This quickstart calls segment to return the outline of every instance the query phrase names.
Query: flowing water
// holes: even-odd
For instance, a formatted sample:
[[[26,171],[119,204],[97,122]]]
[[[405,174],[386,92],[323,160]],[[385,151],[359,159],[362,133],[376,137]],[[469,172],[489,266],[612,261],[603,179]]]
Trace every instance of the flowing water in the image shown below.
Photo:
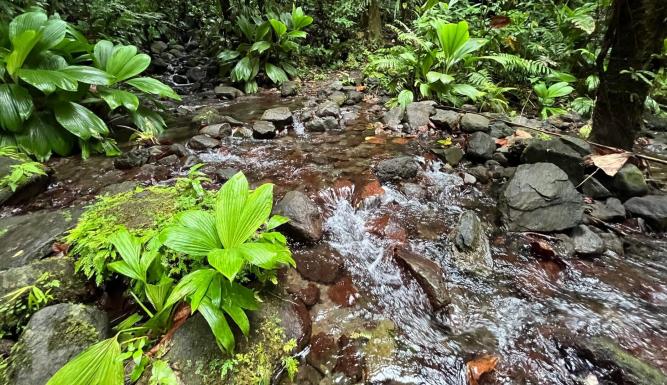
[[[254,183],[275,182],[277,196],[295,188],[304,191],[321,204],[325,219],[326,241],[344,257],[345,268],[358,292],[346,308],[326,302],[312,308],[313,329],[338,336],[361,331],[369,325],[387,325],[391,341],[377,349],[365,350],[368,383],[458,384],[467,384],[466,362],[483,355],[497,356],[499,364],[485,384],[594,384],[591,379],[609,379],[614,369],[583,353],[591,338],[607,337],[622,348],[667,373],[667,240],[636,235],[625,238],[626,256],[609,253],[597,259],[543,258],[533,252],[526,235],[505,233],[498,225],[498,216],[492,192],[464,184],[459,171],[446,169],[429,155],[419,140],[373,144],[364,139],[374,134],[362,104],[359,119],[343,131],[303,134],[302,130],[269,141],[227,139],[223,148],[200,155],[203,161],[243,170]],[[119,182],[131,174],[114,170],[109,161],[97,158],[84,162],[73,159],[53,160],[56,182],[31,204],[33,208],[64,206],[90,201],[104,184]],[[489,275],[470,274],[460,268],[452,257],[449,234],[463,210],[474,210],[481,217],[491,242],[494,267]],[[418,282],[398,266],[390,251],[397,243],[440,265],[445,273],[451,304],[444,310],[434,311]],[[373,182],[372,166],[379,161],[401,154],[417,156],[422,167],[416,182],[426,190],[425,197],[406,196],[400,186],[383,184],[384,193],[364,197],[363,188]],[[246,99],[242,103],[218,105],[220,111],[245,122],[257,119],[266,108],[286,103],[295,109],[300,103],[268,96]],[[195,133],[186,122],[187,117],[174,119],[171,137],[181,141]],[[399,236],[380,235],[372,227],[383,220],[395,224]]]

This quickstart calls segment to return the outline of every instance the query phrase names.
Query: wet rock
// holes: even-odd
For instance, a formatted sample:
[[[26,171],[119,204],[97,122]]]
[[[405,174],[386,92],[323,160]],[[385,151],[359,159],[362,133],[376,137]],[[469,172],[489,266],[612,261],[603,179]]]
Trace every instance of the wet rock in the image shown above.
[[[193,154],[192,155],[188,155],[183,162],[183,167],[184,169],[188,169],[198,164],[203,163],[203,161],[197,155]]]
[[[237,131],[234,131],[232,136],[238,138],[252,138],[253,136],[253,130],[249,128],[244,126],[245,127],[240,127],[235,130]]]
[[[180,379],[184,384],[201,385],[206,383],[206,373],[195,370],[188,370],[188,369],[206,365],[219,357],[221,353],[219,348],[216,343],[209,326],[204,317],[197,313],[185,322],[173,335],[169,350],[164,357],[171,365],[173,369],[178,370]]]
[[[598,234],[603,241],[604,245],[604,249],[612,252],[619,256],[624,256],[624,247],[623,242],[618,236],[613,233],[601,233]]]
[[[49,175],[33,175],[26,180],[20,182],[14,192],[8,187],[0,187],[0,206],[6,203],[17,204],[28,200],[46,190],[49,182]],[[12,172],[12,167],[23,162],[5,157],[0,157],[0,181]]]
[[[583,215],[583,206],[582,197],[576,190],[565,172],[553,164],[547,163],[530,164],[520,165],[500,196],[499,206],[505,223],[513,231],[560,231],[574,227],[581,223]]]
[[[500,121],[495,121],[490,124],[489,129],[489,133],[491,137],[496,138],[504,138],[514,134],[515,130],[511,127],[505,123]]]
[[[583,256],[590,255],[600,255],[605,249],[603,240],[587,226],[583,225],[580,225],[572,230],[571,238],[574,244],[575,253]]]
[[[460,114],[454,111],[448,110],[436,109],[434,114],[430,119],[436,127],[441,130],[446,130],[453,131],[458,128],[460,118]]]
[[[288,107],[275,107],[277,108],[272,108],[265,111],[264,112],[261,118],[262,121],[266,121],[274,123],[278,125],[284,126],[292,122],[292,113]]]
[[[477,180],[473,175],[466,173],[464,173],[463,176],[463,180],[464,184],[472,185],[476,183],[477,181]]]
[[[359,115],[357,112],[353,111],[350,111],[342,113],[341,119],[341,123],[344,125],[348,126],[353,124],[359,119]]]
[[[196,150],[205,150],[213,148],[220,146],[220,141],[216,139],[210,137],[206,135],[196,135],[189,140],[188,144],[191,149]]]
[[[321,118],[326,117],[333,117],[337,119],[340,114],[340,108],[336,102],[330,100],[326,101],[319,105],[317,110],[316,115]]]
[[[481,115],[469,113],[468,114],[464,114],[461,120],[461,130],[466,133],[483,132],[489,133],[490,129],[490,123],[489,119]]]
[[[440,309],[449,303],[449,296],[442,268],[436,263],[430,260],[403,248],[398,248],[395,253],[396,260],[403,265],[420,285],[427,295],[434,310]]]
[[[585,181],[582,185],[582,192],[584,195],[592,197],[594,199],[602,199],[607,198],[612,196],[611,192],[600,182],[594,177],[592,177]]]
[[[163,181],[169,179],[171,175],[171,172],[169,168],[163,165],[150,164],[146,164],[140,168],[137,174],[136,179],[146,181]]]
[[[345,307],[353,306],[356,302],[358,292],[352,281],[350,277],[344,277],[333,285],[330,286],[327,291],[327,294],[331,301],[338,305]]]
[[[158,54],[163,52],[163,51],[167,50],[168,46],[165,42],[157,40],[152,43],[151,42],[150,48],[151,52]]]
[[[308,307],[315,305],[319,301],[320,295],[320,290],[318,286],[311,282],[309,282],[306,287],[300,288],[287,288],[288,292],[293,295],[304,303]]]
[[[59,304],[43,308],[32,316],[11,355],[8,372],[13,385],[32,385],[43,384],[71,359],[91,345],[110,336],[109,323],[107,315],[91,306],[68,304]]]
[[[186,146],[180,143],[175,143],[170,145],[167,151],[167,154],[174,154],[176,155],[180,158],[190,155],[190,151],[188,150]]]
[[[323,372],[326,372],[332,370],[336,361],[337,346],[336,341],[332,336],[321,332],[311,337],[311,348],[307,358],[307,362],[314,367]]]
[[[628,198],[646,195],[648,191],[648,186],[644,178],[643,172],[636,166],[632,164],[627,164],[618,171],[613,180],[613,187],[620,196],[624,198]]]
[[[64,233],[75,225],[81,213],[81,209],[63,209],[56,211],[39,211],[24,215],[4,218],[0,219],[0,270],[23,266],[52,254],[51,247]]]
[[[124,153],[120,156],[114,159],[114,167],[118,169],[130,169],[141,166],[147,163],[150,157],[149,149],[143,148],[138,148]]]
[[[178,156],[176,155],[169,155],[157,161],[157,164],[162,166],[171,167],[173,168],[180,167],[180,161]]]
[[[326,245],[321,245],[314,248],[302,250],[298,250],[293,253],[293,257],[296,263],[297,269],[300,274],[304,279],[325,284],[331,284],[337,281],[343,273],[343,260],[340,254]]]
[[[423,101],[421,102],[414,102],[409,104],[406,108],[405,120],[408,124],[412,130],[416,130],[421,127],[428,126],[430,120],[430,116],[435,113],[435,102],[431,101]]]
[[[335,130],[340,128],[338,121],[335,117],[328,116],[323,118],[316,117],[306,122],[305,125],[306,130],[310,132],[323,132],[331,130]]]
[[[281,96],[284,97],[294,96],[297,95],[298,91],[298,84],[294,81],[287,81],[283,83],[282,83],[280,87]]]
[[[276,135],[276,129],[275,125],[271,122],[262,120],[258,120],[253,125],[253,137],[257,139],[273,139]]]
[[[244,93],[240,90],[231,86],[219,85],[214,88],[214,94],[220,98],[229,99],[234,99],[238,97],[244,96]]]
[[[455,248],[453,255],[456,262],[457,266],[463,270],[475,272],[486,272],[493,268],[493,261],[489,241],[482,227],[481,221],[475,212],[468,210],[461,214],[458,223],[454,229],[451,238],[454,244]]]
[[[304,193],[297,191],[289,191],[276,205],[274,209],[274,214],[278,214],[290,218],[289,222],[281,226],[290,235],[298,239],[310,242],[317,242],[322,238],[323,232],[323,221],[317,205]]]
[[[589,206],[590,211],[590,215],[594,217],[603,221],[614,221],[621,220],[625,219],[626,215],[626,211],[623,205],[619,199],[615,198],[608,198],[605,202],[597,201],[590,205]]]
[[[451,146],[443,150],[443,158],[449,165],[453,166],[457,166],[463,158],[465,154],[461,148],[457,146]]]
[[[492,159],[502,166],[508,166],[509,162],[509,161],[506,156],[502,153],[498,152],[495,152],[492,157]]]
[[[586,156],[591,154],[591,147],[589,143],[579,138],[571,136],[563,136],[558,138],[565,144],[577,152],[582,156]]]
[[[480,183],[485,184],[489,182],[490,180],[491,175],[489,171],[485,166],[479,165],[477,166],[471,167],[467,169],[468,173],[478,180]]]
[[[493,155],[496,148],[496,144],[494,139],[486,133],[479,131],[480,132],[475,132],[469,136],[467,146],[467,155],[472,159],[479,160],[483,160],[490,159]]]
[[[207,75],[207,72],[205,67],[199,66],[196,66],[189,68],[186,73],[187,78],[191,81],[194,82],[199,82],[205,79]]]
[[[397,130],[403,119],[405,114],[405,111],[403,107],[398,106],[392,108],[384,113],[383,119],[383,123],[389,128],[393,130]]]
[[[131,191],[135,189],[139,184],[135,181],[125,181],[123,182],[109,185],[101,189],[98,193],[99,196],[106,195],[116,195],[122,193]]]
[[[361,345],[360,341],[354,340],[344,335],[338,339],[339,356],[336,364],[334,368],[334,372],[343,374],[353,383],[357,383],[362,380],[365,367],[364,358],[361,352]]]
[[[627,211],[634,216],[640,217],[646,220],[648,224],[658,231],[667,231],[667,195],[648,195],[650,196],[636,197],[630,199],[624,203],[624,206]]]
[[[216,124],[208,125],[199,130],[199,134],[203,135],[207,135],[215,139],[220,139],[231,134],[232,129],[230,123],[220,123]]]
[[[582,155],[563,142],[561,139],[557,139],[545,140],[535,139],[530,141],[528,145],[523,152],[521,156],[522,163],[538,163],[542,162],[553,163],[565,172],[575,184],[579,184],[584,178],[584,168]]]
[[[423,187],[418,184],[414,183],[402,183],[401,190],[406,197],[417,200],[424,200],[426,197],[426,191]]]
[[[339,107],[346,103],[348,97],[347,96],[344,92],[338,91],[334,91],[328,98],[330,102],[332,102]]]
[[[345,102],[346,105],[352,105],[357,104],[363,101],[364,96],[363,93],[354,90],[347,92],[347,99]]]
[[[401,180],[408,180],[416,177],[419,167],[416,161],[411,156],[404,156],[402,157],[394,158],[381,161],[375,168],[375,173],[379,180],[383,182]]]

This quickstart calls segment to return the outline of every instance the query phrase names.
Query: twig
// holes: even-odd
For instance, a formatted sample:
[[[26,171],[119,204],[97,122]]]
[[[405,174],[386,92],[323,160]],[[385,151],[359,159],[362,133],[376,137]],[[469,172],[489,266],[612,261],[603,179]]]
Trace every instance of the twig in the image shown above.
[[[587,181],[593,177],[600,169],[601,168],[597,168],[594,172],[587,176],[580,184],[575,187],[576,188],[578,189],[580,187]]]

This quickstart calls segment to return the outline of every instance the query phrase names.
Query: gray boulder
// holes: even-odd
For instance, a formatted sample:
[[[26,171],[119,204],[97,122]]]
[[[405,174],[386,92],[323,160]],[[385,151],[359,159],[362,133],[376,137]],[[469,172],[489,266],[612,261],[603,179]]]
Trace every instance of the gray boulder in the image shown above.
[[[59,304],[43,308],[32,316],[11,355],[8,369],[9,377],[14,385],[45,385],[50,377],[54,375],[66,363],[91,345],[109,336],[109,322],[106,313],[99,311],[95,307],[77,304]]]
[[[393,158],[381,161],[375,168],[375,173],[380,181],[386,181],[407,180],[416,177],[419,167],[415,159],[409,156],[405,156],[401,157]]]
[[[585,256],[588,255],[598,255],[604,252],[605,248],[605,244],[601,237],[594,232],[587,226],[583,225],[580,225],[572,230],[571,238],[574,245],[574,250],[576,254]]]
[[[338,118],[340,114],[340,106],[335,102],[330,100],[324,102],[319,105],[316,114],[317,116],[322,118],[325,117],[331,117]]]
[[[648,192],[648,186],[645,180],[643,172],[638,167],[633,164],[626,164],[615,174],[613,181],[613,187],[620,196],[624,198],[628,198],[646,195]]]
[[[274,214],[283,215],[291,220],[280,227],[293,237],[302,240],[310,242],[317,242],[322,238],[323,232],[323,220],[318,207],[306,194],[298,191],[290,191],[278,202],[274,208]]]
[[[490,124],[489,129],[489,134],[494,138],[504,138],[514,134],[515,130],[511,127],[505,123],[500,121],[495,121]]]
[[[553,163],[567,173],[573,183],[578,184],[584,179],[584,167],[582,155],[560,139],[543,140],[535,139],[530,141],[528,145],[524,150],[521,156],[522,163],[537,163],[542,162]]]
[[[238,97],[244,96],[244,93],[240,90],[230,86],[220,85],[214,88],[214,93],[220,98],[230,99],[234,99]]]
[[[147,163],[150,157],[149,149],[143,148],[138,148],[126,152],[114,159],[113,163],[115,168],[120,169],[130,169],[141,166]]]
[[[193,66],[195,67],[191,67],[187,70],[186,75],[189,80],[193,82],[198,82],[203,80],[206,78],[207,74],[206,68],[202,66]]]
[[[605,202],[595,201],[593,204],[589,205],[590,215],[594,217],[603,221],[612,221],[621,220],[625,219],[626,215],[626,211],[623,205],[619,199],[615,198],[608,198]]]
[[[221,144],[219,140],[210,137],[206,135],[196,135],[189,140],[188,144],[191,149],[196,150],[205,150],[217,147]]]
[[[633,215],[643,218],[653,227],[658,231],[667,231],[667,195],[648,195],[650,196],[639,197],[635,197],[628,200],[624,204],[626,210]]]
[[[348,98],[347,94],[341,91],[333,91],[330,96],[329,94],[328,101],[330,102],[340,107],[340,106],[344,105]]]
[[[199,130],[199,134],[207,135],[215,139],[220,139],[231,134],[232,129],[230,123],[221,123],[217,124],[208,125]]]
[[[262,116],[261,120],[270,122],[281,125],[286,125],[292,122],[292,113],[288,107],[275,107],[277,108],[272,108],[265,111]]]
[[[340,128],[338,121],[335,117],[328,116],[323,118],[317,117],[310,120],[305,123],[305,130],[312,132],[323,132],[331,130],[335,130]]]
[[[499,206],[505,224],[513,231],[542,231],[546,232],[559,231],[575,227],[581,223],[584,209],[582,197],[576,190],[565,172],[552,163],[536,163],[534,164],[525,164],[519,166],[501,194],[499,202]]]
[[[453,256],[457,266],[463,270],[475,272],[488,272],[493,266],[493,261],[489,241],[484,232],[481,221],[475,212],[468,210],[461,215],[451,237],[454,245],[454,251]]]
[[[470,135],[468,139],[467,149],[466,153],[471,159],[478,160],[484,160],[491,159],[496,148],[496,143],[494,139],[490,136],[484,132],[478,131]]]
[[[285,81],[280,87],[281,96],[286,97],[293,96],[297,95],[298,91],[298,87],[299,88],[297,83],[293,81]]]
[[[468,133],[479,132],[490,132],[490,123],[489,119],[481,115],[477,114],[467,113],[469,114],[464,114],[461,120],[461,130]]]
[[[445,130],[454,131],[458,127],[460,119],[461,118],[459,113],[451,110],[436,109],[435,115],[433,115],[430,119],[433,123],[438,129]]]
[[[440,309],[447,305],[450,301],[445,278],[444,270],[436,263],[404,248],[400,248],[395,251],[395,256],[397,260],[413,277],[419,284],[427,295],[432,306],[436,310]]]
[[[363,101],[364,96],[363,93],[354,90],[347,92],[347,98],[345,102],[346,105],[352,105],[357,104]]]
[[[600,182],[594,177],[592,177],[584,181],[581,187],[584,195],[592,197],[594,199],[602,199],[607,198],[612,196],[612,193]]]
[[[163,52],[163,51],[167,50],[168,46],[165,42],[157,40],[152,43],[151,42],[150,48],[151,52],[158,54]]]
[[[421,127],[428,126],[430,120],[430,116],[435,113],[435,102],[431,101],[423,101],[421,102],[414,102],[409,104],[406,108],[406,113],[405,117],[406,121],[409,125],[412,130],[416,130]]]
[[[559,138],[559,139],[568,146],[580,154],[580,155],[585,156],[590,155],[592,150],[590,144],[584,140],[576,137],[570,136],[563,136]]]
[[[261,120],[254,122],[252,130],[253,132],[253,137],[257,139],[270,139],[276,137],[276,127],[272,122]]]
[[[405,114],[405,111],[403,107],[398,106],[392,108],[384,113],[383,119],[383,123],[389,128],[393,130],[397,130],[403,119]]]
[[[430,150],[448,164],[452,166],[457,166],[463,158],[465,154],[461,148],[457,146],[452,146],[445,148],[434,148]]]

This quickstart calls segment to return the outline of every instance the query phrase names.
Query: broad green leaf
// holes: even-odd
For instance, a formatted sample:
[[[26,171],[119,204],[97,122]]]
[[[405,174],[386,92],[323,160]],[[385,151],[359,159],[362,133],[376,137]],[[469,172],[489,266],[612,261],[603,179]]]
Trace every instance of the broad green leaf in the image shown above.
[[[121,349],[116,337],[114,337],[94,344],[78,355],[55,373],[49,380],[46,385],[123,385],[124,379],[123,363],[120,358],[121,354]]]
[[[111,72],[116,78],[116,82],[122,81],[131,78],[140,74],[146,70],[150,64],[151,60],[150,56],[143,54],[138,54],[133,57],[122,66],[120,70]],[[121,60],[123,59],[118,59],[113,55],[111,61],[113,64],[117,60]]]
[[[241,53],[235,50],[226,50],[221,52],[218,56],[219,59],[224,63],[229,62],[237,58],[241,55]]]
[[[165,302],[164,309],[167,309],[189,296],[202,297],[207,292],[212,280],[219,276],[219,272],[213,269],[199,269],[183,277],[174,288]],[[192,310],[195,311],[196,307]]]
[[[130,111],[133,123],[138,127],[140,131],[157,135],[164,131],[166,124],[164,120],[160,114],[156,111],[140,106],[136,111]]]
[[[307,37],[307,32],[295,30],[293,31],[288,32],[286,36],[293,39],[302,39]]]
[[[176,100],[181,100],[181,98],[172,88],[158,80],[148,77],[141,77],[128,80],[126,83],[142,91],[147,93],[169,98]]]
[[[224,312],[219,308],[215,306],[209,298],[204,298],[200,304],[199,311],[204,317],[211,328],[218,344],[224,348],[228,352],[233,352],[235,341],[234,336],[225,318]]]
[[[466,96],[474,101],[478,98],[484,94],[471,85],[462,83],[464,84],[452,84],[452,90],[456,93],[460,95]]]
[[[151,376],[148,385],[178,385],[179,383],[178,379],[176,375],[167,362],[162,360],[154,360],[152,363]]]
[[[40,33],[33,30],[28,30],[19,34],[13,41],[14,48],[8,57],[6,67],[8,73],[12,76],[21,68],[28,55],[40,39]]]
[[[114,77],[104,71],[94,67],[86,66],[69,66],[61,70],[62,72],[71,78],[84,83],[96,85],[109,85],[116,81]]]
[[[466,43],[469,39],[468,24],[464,21],[455,24],[453,23],[446,23],[440,21],[433,23],[438,37],[438,42],[443,52],[449,57],[450,57]]]
[[[233,69],[231,73],[232,79],[234,81],[247,81],[251,79],[251,75],[253,71],[253,66],[249,57],[246,56],[239,61],[237,63]]]
[[[130,60],[137,55],[137,47],[132,45],[117,45],[113,47],[111,55],[108,59],[105,70],[109,73],[113,75],[118,77],[117,74],[121,73]],[[120,81],[121,79],[117,79]]]
[[[34,50],[40,51],[47,50],[53,48],[57,46],[62,42],[66,35],[67,29],[67,24],[65,21],[58,19],[52,19],[47,22],[45,26],[41,31],[41,37]]]
[[[292,21],[292,26],[295,30],[299,30],[313,23],[313,18],[304,14],[302,7],[298,7],[293,9],[291,17]]]
[[[127,277],[137,281],[143,282],[146,280],[142,276],[125,261],[116,261],[107,264],[107,268],[111,271],[116,272]]]
[[[568,95],[574,91],[573,87],[569,86],[569,84],[565,82],[560,82],[550,86],[547,93],[549,98],[555,98],[564,96]]]
[[[178,224],[168,228],[162,233],[161,238],[164,244],[168,247],[176,251],[193,256],[206,256],[211,250],[219,248],[221,244],[216,232],[215,219],[212,215],[204,211],[189,211],[180,215]]]
[[[262,40],[254,43],[251,48],[251,51],[255,51],[261,54],[263,52],[270,48],[271,48],[271,43],[267,41]]]
[[[114,50],[114,45],[110,41],[104,40],[100,40],[94,47],[93,57],[95,64],[98,69],[106,70],[108,62]]]
[[[122,106],[131,111],[136,111],[139,105],[139,101],[138,97],[130,92],[116,89],[105,89],[107,88],[99,90],[99,94],[101,98],[105,101],[111,110],[114,110],[119,107]]]
[[[157,285],[151,284],[146,284],[145,289],[146,295],[151,303],[158,312],[162,311],[164,308],[164,304],[168,297],[171,290],[173,286],[173,280],[164,276],[163,278]]]
[[[0,127],[12,132],[21,132],[23,128],[23,122],[31,116],[33,109],[33,102],[32,98],[27,90],[19,85],[11,84],[0,84]]]
[[[404,90],[399,93],[399,94],[397,98],[399,105],[404,108],[409,104],[413,102],[414,98],[414,94],[409,90]]]
[[[247,261],[254,265],[267,269],[272,269],[278,267],[280,264],[277,258],[276,246],[269,243],[246,243],[238,247],[239,251]]]
[[[241,307],[228,305],[223,304],[223,310],[232,318],[244,335],[248,336],[250,331],[250,323],[248,318],[245,312]]]
[[[279,67],[267,62],[265,65],[265,71],[267,75],[273,82],[277,84],[281,84],[284,82],[289,80],[287,75],[283,69]]]
[[[287,26],[282,22],[278,20],[274,19],[270,19],[269,21],[274,31],[279,38],[283,36],[286,32],[287,30]]]
[[[24,81],[48,95],[54,92],[58,88],[67,91],[76,91],[78,86],[77,82],[69,77],[63,72],[56,70],[30,69],[19,69],[17,72],[17,76]]]
[[[223,279],[220,283],[221,285],[221,296],[220,300],[221,306],[237,306],[249,310],[256,310],[260,307],[254,291],[235,282],[231,282]]]
[[[100,139],[104,136],[108,135],[109,131],[103,120],[90,110],[79,104],[72,102],[59,102],[54,107],[54,111],[56,119],[64,128],[76,136],[83,140],[87,140],[91,138],[95,138]]]
[[[14,18],[9,25],[9,40],[16,46],[15,40],[22,34],[27,31],[39,31],[44,24],[47,23],[48,18],[46,14],[42,12],[26,12]]]
[[[225,248],[232,248],[241,244],[246,240],[248,236],[238,241],[242,237],[237,235],[239,229],[238,222],[242,216],[244,207],[249,194],[249,189],[247,180],[243,174],[239,172],[226,182],[219,191],[217,197],[215,216],[216,229],[220,240]]]
[[[276,228],[288,222],[289,222],[289,218],[283,216],[277,215],[273,215],[269,220],[266,225],[266,230],[271,230]]]
[[[241,271],[245,261],[241,252],[237,247],[232,249],[213,249],[208,255],[208,260],[209,264],[224,275],[228,280],[233,281],[238,273]]]
[[[145,283],[146,281],[146,271],[142,270],[141,261],[141,253],[142,243],[125,228],[123,226],[110,236],[109,240],[118,252],[122,259],[134,272],[136,276],[131,278],[133,278]],[[124,271],[118,271],[122,274],[127,275]]]
[[[70,134],[62,129],[53,119],[50,113],[39,113],[33,115],[25,122],[24,131],[16,135],[16,141],[18,146],[24,151],[34,156],[40,161],[44,161],[48,160],[52,152],[62,156],[66,156],[71,154],[73,147],[73,139]]]

